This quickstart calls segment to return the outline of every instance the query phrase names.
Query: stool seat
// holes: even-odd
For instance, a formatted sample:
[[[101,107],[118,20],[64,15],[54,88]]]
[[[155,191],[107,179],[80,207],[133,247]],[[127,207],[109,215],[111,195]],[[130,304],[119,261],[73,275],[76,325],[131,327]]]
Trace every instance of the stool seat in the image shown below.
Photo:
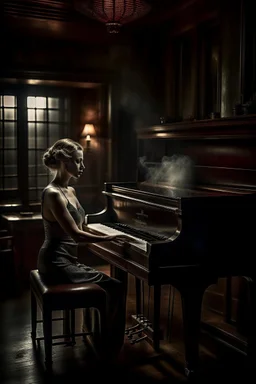
[[[49,304],[51,306],[51,310],[58,310],[69,309],[84,308],[86,302],[87,307],[97,307],[103,303],[105,304],[106,300],[106,294],[105,290],[98,285],[93,283],[67,284],[49,284],[45,282],[43,278],[40,274],[38,270],[32,270],[30,273],[30,284],[31,288],[36,296],[37,296],[38,302],[41,306]]]
[[[107,294],[105,290],[96,284],[90,283],[70,284],[51,284],[47,283],[37,270],[31,270],[30,275],[31,307],[31,324],[32,328],[31,335],[33,341],[43,339],[45,348],[45,364],[47,369],[51,368],[52,362],[52,353],[53,339],[60,338],[64,339],[68,337],[72,340],[72,345],[75,345],[75,336],[86,336],[94,334],[90,329],[90,324],[88,324],[88,332],[75,333],[75,309],[82,308],[87,309],[94,308],[98,311],[99,315],[100,324],[99,328],[96,332],[95,338],[101,351],[103,351],[106,338]],[[63,335],[57,336],[52,336],[52,320],[52,311],[62,310],[66,315],[66,319],[62,318],[64,321],[71,317],[71,330],[63,330]],[[43,337],[40,338],[36,337],[37,317],[37,306],[41,309],[43,326]],[[67,343],[64,341],[57,344]]]

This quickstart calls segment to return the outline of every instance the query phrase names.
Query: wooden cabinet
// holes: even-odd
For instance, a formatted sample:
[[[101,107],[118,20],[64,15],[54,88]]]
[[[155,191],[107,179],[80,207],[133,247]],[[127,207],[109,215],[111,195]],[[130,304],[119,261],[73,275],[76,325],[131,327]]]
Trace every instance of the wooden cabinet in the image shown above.
[[[8,228],[9,232],[13,237],[14,257],[15,273],[19,284],[26,285],[28,284],[30,270],[37,268],[37,258],[39,250],[44,240],[44,231],[42,218],[40,214],[34,214],[28,217],[24,217],[17,213],[2,215],[2,221],[6,228]]]

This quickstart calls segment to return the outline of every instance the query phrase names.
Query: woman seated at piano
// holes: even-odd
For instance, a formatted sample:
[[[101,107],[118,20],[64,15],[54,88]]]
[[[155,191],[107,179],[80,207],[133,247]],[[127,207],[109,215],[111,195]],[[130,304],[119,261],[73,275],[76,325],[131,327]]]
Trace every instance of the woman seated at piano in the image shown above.
[[[89,266],[80,263],[77,256],[79,243],[92,243],[115,240],[120,241],[125,241],[125,236],[110,236],[93,234],[83,229],[85,217],[85,212],[78,200],[74,188],[68,185],[71,178],[78,179],[82,174],[85,167],[83,160],[83,147],[78,143],[70,139],[66,138],[58,141],[48,149],[46,151],[43,156],[43,163],[53,174],[53,180],[43,189],[41,200],[41,208],[45,234],[45,240],[41,247],[38,256],[38,269],[43,278],[52,283],[96,283],[106,290],[108,298],[108,321],[109,330],[108,334],[112,336],[111,341],[112,345],[116,339],[116,353],[122,347],[124,334],[125,321],[125,317],[123,305],[124,301],[124,292],[121,282]]]

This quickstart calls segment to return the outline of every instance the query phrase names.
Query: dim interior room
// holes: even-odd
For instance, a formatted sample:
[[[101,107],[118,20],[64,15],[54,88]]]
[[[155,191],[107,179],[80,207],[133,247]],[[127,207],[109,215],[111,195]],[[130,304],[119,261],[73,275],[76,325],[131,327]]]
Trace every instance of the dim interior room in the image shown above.
[[[80,383],[89,378],[94,380],[166,382],[181,383],[190,381],[216,383],[222,379],[226,381],[245,380],[252,371],[256,356],[255,313],[255,275],[253,263],[256,177],[256,31],[252,1],[245,0],[3,0],[2,51],[0,66],[0,330],[1,339],[0,380],[3,384],[20,383],[41,384],[47,381]],[[52,347],[53,370],[49,373],[44,363],[47,351],[45,337],[35,343],[31,336],[32,328],[31,271],[38,269],[38,254],[45,238],[45,228],[41,210],[42,191],[51,182],[53,175],[42,162],[44,152],[58,140],[69,138],[80,144],[83,152],[84,170],[78,179],[72,178],[70,182],[85,213],[86,230],[96,234],[125,234],[127,242],[78,243],[78,262],[122,280],[125,285],[125,326],[123,346],[115,360],[99,359],[95,352],[94,339],[78,336],[75,344],[69,341],[74,332],[81,333],[85,316],[83,308],[55,308],[53,315],[64,320],[52,322],[52,332],[57,334],[70,332],[62,344]],[[38,306],[38,332],[44,335],[44,318]]]

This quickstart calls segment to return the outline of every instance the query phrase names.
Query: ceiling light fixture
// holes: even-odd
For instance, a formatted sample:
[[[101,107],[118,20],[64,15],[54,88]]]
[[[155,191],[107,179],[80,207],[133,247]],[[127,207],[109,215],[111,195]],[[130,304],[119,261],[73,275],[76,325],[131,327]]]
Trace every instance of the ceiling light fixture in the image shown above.
[[[146,1],[142,0],[75,0],[75,6],[76,10],[83,14],[100,22],[105,23],[108,32],[112,34],[119,33],[120,29],[122,25],[133,21],[144,16],[150,11],[151,7]]]

